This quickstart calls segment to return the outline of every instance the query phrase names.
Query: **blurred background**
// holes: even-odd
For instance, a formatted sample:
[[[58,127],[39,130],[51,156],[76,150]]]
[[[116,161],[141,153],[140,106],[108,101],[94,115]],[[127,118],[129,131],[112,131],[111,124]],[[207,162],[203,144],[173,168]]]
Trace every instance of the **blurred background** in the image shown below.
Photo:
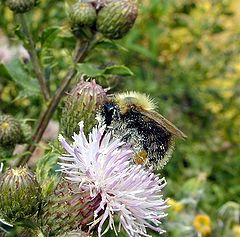
[[[146,93],[153,97],[158,105],[158,111],[186,133],[188,137],[185,141],[177,141],[175,150],[172,158],[164,169],[159,173],[167,178],[168,184],[165,190],[165,194],[169,199],[169,213],[163,224],[167,232],[164,236],[218,236],[240,237],[240,73],[240,1],[236,0],[141,0],[139,6],[139,15],[134,27],[126,37],[113,43],[107,42],[100,44],[90,55],[87,60],[99,66],[106,65],[110,63],[123,64],[130,68],[135,75],[131,77],[122,77],[98,82],[106,87],[111,86],[111,92],[133,90]],[[41,60],[45,68],[45,74],[49,81],[52,90],[56,89],[68,68],[75,40],[70,31],[66,16],[64,2],[55,0],[41,0],[40,5],[27,15],[29,23],[31,24]],[[29,118],[33,120],[38,118],[42,106],[42,102],[37,92],[33,88],[37,85],[30,85],[26,80],[23,73],[32,72],[31,66],[25,64],[24,70],[16,65],[20,62],[16,61],[8,67],[15,67],[16,73],[12,76],[0,65],[0,109],[2,113],[8,113],[20,118]],[[7,63],[17,56],[23,62],[29,61],[29,56],[20,43],[18,36],[19,28],[12,13],[1,5],[0,10],[0,63]],[[54,118],[56,122],[60,115],[59,111]],[[152,232],[151,236],[158,236]]]

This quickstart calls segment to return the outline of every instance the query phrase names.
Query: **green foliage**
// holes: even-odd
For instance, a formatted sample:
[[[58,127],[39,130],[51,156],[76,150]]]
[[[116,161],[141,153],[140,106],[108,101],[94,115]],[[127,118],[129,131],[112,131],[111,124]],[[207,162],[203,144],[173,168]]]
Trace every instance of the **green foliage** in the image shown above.
[[[20,86],[21,91],[21,95],[23,95],[26,97],[28,96],[39,95],[40,91],[39,85],[38,85],[37,81],[32,78],[29,78],[29,75],[20,60],[16,59],[15,59],[10,62],[6,64],[1,64],[2,70],[4,73],[6,77],[8,77],[16,83],[16,85]]]
[[[133,76],[133,72],[127,67],[123,65],[117,65],[109,66],[103,69],[99,69],[89,64],[85,64],[78,64],[77,67],[78,72],[82,74],[85,74],[90,77],[102,77],[111,75],[126,76]]]
[[[36,166],[36,173],[37,179],[40,184],[42,189],[42,193],[44,197],[46,197],[53,192],[53,191],[56,187],[59,181],[59,176],[56,172],[58,165],[57,165],[59,154],[53,149],[45,154],[38,162]]]

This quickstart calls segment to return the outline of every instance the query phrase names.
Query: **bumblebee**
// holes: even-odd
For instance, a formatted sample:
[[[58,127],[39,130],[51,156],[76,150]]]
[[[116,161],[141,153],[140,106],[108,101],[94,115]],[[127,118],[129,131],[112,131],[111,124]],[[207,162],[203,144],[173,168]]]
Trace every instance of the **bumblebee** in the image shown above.
[[[152,99],[150,99],[147,95],[135,92],[118,93],[106,103],[102,107],[100,114],[100,120],[104,121],[107,127],[105,132],[111,132],[113,137],[119,138],[123,141],[131,145],[134,152],[133,161],[137,164],[145,165],[149,167],[162,168],[167,162],[172,153],[175,138],[186,138],[186,135],[160,114],[155,111],[156,107]]]

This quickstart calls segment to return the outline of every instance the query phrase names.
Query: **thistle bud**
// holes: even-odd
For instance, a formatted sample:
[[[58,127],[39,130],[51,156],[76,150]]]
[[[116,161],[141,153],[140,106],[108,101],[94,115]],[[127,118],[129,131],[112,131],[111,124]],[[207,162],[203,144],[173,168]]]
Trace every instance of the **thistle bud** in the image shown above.
[[[79,236],[90,236],[85,233],[89,231],[89,225],[94,219],[94,210],[99,206],[101,199],[100,197],[92,198],[89,193],[80,192],[78,185],[73,184],[63,179],[58,185],[55,191],[49,196],[47,201],[43,208],[42,212],[43,214],[42,218],[43,222],[42,224],[43,228],[43,233],[47,236],[58,236],[59,234],[63,235],[69,233],[74,230],[82,234]]]
[[[10,169],[0,176],[0,212],[5,220],[12,222],[19,221],[30,217],[34,215],[38,211],[41,201],[41,190],[39,185],[34,175],[29,169],[25,168],[18,168],[14,169]]]
[[[16,13],[24,13],[29,11],[37,4],[37,0],[6,0],[5,3],[10,9]]]
[[[106,101],[107,97],[105,90],[93,80],[89,82],[84,81],[77,84],[72,90],[67,97],[65,101],[65,105],[62,111],[61,125],[61,129],[65,136],[71,139],[74,132],[79,132],[79,125],[78,125],[80,121],[84,121],[85,126],[84,130],[87,135],[89,132],[96,123],[97,122],[95,118],[97,110],[101,107],[102,104]]]
[[[91,27],[94,23],[96,19],[96,11],[92,4],[84,2],[78,1],[77,2],[70,6],[69,9],[69,17],[72,25],[87,26]]]
[[[98,13],[97,22],[96,21],[97,29],[98,31],[108,38],[113,39],[119,39],[123,37],[132,27],[133,26],[137,16],[138,10],[137,3],[133,0],[119,0],[117,1],[112,1],[102,8],[100,10]]]
[[[22,131],[20,122],[18,121],[13,117],[9,115],[0,115],[0,145],[5,146],[13,146],[20,142],[23,138],[23,133]]]

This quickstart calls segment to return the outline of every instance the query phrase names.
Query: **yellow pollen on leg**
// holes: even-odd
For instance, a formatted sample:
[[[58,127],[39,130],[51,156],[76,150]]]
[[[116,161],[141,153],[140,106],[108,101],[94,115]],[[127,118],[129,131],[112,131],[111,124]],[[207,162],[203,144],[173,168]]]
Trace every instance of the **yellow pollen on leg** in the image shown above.
[[[145,164],[146,160],[148,159],[148,155],[146,151],[147,150],[142,150],[138,152],[134,155],[134,156],[133,158],[135,163],[139,165],[141,165]]]

